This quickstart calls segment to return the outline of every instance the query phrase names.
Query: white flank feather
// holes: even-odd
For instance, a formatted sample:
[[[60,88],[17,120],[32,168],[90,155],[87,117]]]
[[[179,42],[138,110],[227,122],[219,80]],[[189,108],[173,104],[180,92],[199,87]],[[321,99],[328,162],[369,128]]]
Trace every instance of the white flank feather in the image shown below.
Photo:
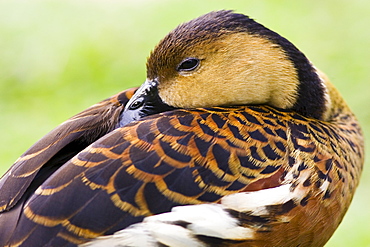
[[[255,229],[240,226],[238,220],[227,211],[231,209],[240,212],[247,212],[252,214],[261,216],[270,214],[267,206],[284,204],[290,200],[299,201],[304,195],[300,194],[299,187],[292,191],[290,183],[276,187],[257,191],[237,193],[223,197],[220,204],[209,204],[191,205],[174,207],[171,212],[146,217],[143,222],[135,224],[110,236],[103,236],[83,245],[85,247],[101,247],[106,246],[121,247],[125,246],[130,247],[148,246],[149,247],[160,246],[160,244],[179,247],[195,246],[201,247],[206,245],[195,236],[205,236],[218,238],[228,240],[245,240],[254,238]]]

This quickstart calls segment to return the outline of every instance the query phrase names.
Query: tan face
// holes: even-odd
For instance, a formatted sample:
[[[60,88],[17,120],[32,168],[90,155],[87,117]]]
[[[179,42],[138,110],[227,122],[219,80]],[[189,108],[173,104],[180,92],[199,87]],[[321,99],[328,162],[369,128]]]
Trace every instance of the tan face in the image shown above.
[[[167,56],[175,56],[168,59],[168,63],[158,69],[158,74],[157,78],[159,83],[158,91],[161,98],[164,102],[174,107],[189,108],[234,105],[259,104],[267,104],[281,108],[291,108],[297,100],[298,76],[292,62],[288,59],[281,48],[268,40],[242,32],[226,34],[214,41],[200,42],[183,51],[181,55],[168,53]],[[179,65],[185,58],[194,58],[199,59],[199,64],[193,69],[182,71],[177,69]]]

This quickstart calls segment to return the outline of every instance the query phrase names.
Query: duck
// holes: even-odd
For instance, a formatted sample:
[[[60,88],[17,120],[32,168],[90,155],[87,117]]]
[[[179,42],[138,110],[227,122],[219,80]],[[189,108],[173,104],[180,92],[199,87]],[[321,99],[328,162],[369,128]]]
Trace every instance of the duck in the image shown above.
[[[358,185],[364,161],[364,139],[358,120],[325,74],[318,70],[300,50],[285,38],[245,15],[226,10],[211,12],[180,25],[164,37],[147,58],[147,78],[141,86],[123,91],[93,106],[64,122],[38,141],[15,162],[0,180],[0,246],[254,246],[323,246],[330,238],[343,219]]]

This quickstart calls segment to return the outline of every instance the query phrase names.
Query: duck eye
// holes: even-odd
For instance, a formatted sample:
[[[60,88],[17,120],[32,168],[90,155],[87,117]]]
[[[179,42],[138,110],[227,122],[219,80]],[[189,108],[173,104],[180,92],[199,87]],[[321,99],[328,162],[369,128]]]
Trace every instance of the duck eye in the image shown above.
[[[198,67],[199,63],[199,59],[195,58],[187,58],[181,62],[177,68],[178,71],[191,71]]]
[[[138,99],[132,103],[128,109],[131,110],[135,110],[142,106],[144,102],[145,101],[141,98]]]

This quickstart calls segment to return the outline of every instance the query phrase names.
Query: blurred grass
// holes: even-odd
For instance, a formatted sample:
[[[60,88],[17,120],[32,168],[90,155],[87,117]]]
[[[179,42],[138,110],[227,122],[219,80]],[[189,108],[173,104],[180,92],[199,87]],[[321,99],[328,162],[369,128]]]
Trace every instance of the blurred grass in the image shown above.
[[[319,68],[327,73],[357,115],[363,127],[367,140],[370,134],[370,109],[368,108],[370,87],[369,81],[370,35],[368,28],[370,21],[370,2],[363,0],[330,0],[315,2],[309,0],[291,1],[277,1],[273,0],[257,1],[247,0],[213,1],[209,0],[199,1],[160,0],[94,1],[81,0],[58,1],[54,0],[14,1],[0,0],[0,174],[4,173],[16,158],[41,137],[61,122],[89,106],[117,92],[130,87],[140,85],[145,79],[145,61],[151,49],[166,33],[179,24],[212,10],[225,9],[233,9],[248,15],[287,38],[299,47],[313,62]],[[370,220],[370,199],[367,190],[370,185],[369,161],[367,159],[361,183],[349,211],[341,225],[327,246],[370,246],[369,224]]]

